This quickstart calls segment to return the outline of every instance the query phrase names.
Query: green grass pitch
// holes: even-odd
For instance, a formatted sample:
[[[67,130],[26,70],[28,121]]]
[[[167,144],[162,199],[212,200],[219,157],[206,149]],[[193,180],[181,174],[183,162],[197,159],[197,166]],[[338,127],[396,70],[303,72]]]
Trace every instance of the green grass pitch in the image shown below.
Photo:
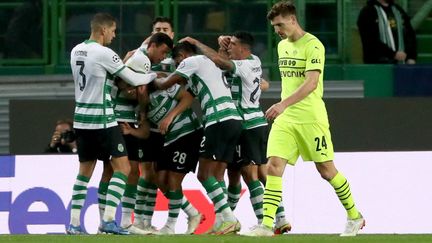
[[[59,235],[0,235],[0,242],[9,242],[50,243],[107,243],[111,242],[132,243],[141,243],[145,242],[158,243],[199,243],[203,242],[208,243],[251,243],[255,242],[260,243],[274,242],[287,243],[322,243],[357,242],[371,243],[375,242],[384,243],[409,243],[413,242],[417,243],[428,242],[432,242],[432,235],[422,235],[418,234],[406,235],[391,235],[387,234],[377,235],[359,235],[356,237],[351,237],[347,238],[336,235],[304,235],[288,234],[288,235],[269,237],[247,237],[234,235],[222,236],[206,236],[202,235],[192,236],[179,235],[171,236],[126,236],[104,235],[85,235],[81,236]]]

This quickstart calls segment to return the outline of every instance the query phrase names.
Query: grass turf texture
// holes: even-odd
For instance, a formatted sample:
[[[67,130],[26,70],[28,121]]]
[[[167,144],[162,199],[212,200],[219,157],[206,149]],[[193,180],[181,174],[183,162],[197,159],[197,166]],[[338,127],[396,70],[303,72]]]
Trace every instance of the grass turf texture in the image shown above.
[[[291,242],[300,243],[322,243],[357,242],[372,243],[370,242],[388,243],[404,243],[413,242],[417,243],[428,242],[432,242],[432,235],[415,234],[405,235],[391,235],[387,234],[375,235],[359,235],[356,237],[340,237],[337,235],[300,235],[293,234],[273,237],[249,237],[233,235],[221,236],[204,236],[200,235],[194,236],[177,235],[173,236],[126,236],[104,235],[85,235],[81,236],[61,235],[0,235],[0,242],[29,242],[33,243],[37,242],[44,243],[56,242],[57,243],[107,243],[111,242],[134,243],[150,242],[153,243],[198,243],[202,242],[209,243],[248,243],[255,242],[260,243],[275,242],[287,243]]]

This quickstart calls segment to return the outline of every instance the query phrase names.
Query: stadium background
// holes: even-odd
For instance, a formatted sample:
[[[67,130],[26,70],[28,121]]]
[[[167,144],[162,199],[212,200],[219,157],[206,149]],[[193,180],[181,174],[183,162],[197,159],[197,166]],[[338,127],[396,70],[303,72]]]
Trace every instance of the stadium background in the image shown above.
[[[5,0],[0,3],[0,155],[40,154],[49,141],[55,122],[58,118],[71,117],[73,112],[73,85],[68,62],[69,52],[72,47],[89,36],[89,21],[94,12],[108,11],[120,21],[117,36],[111,48],[123,56],[128,50],[136,48],[151,31],[151,21],[155,16],[164,15],[172,18],[177,39],[187,35],[193,36],[215,48],[217,35],[229,33],[240,29],[252,32],[258,38],[254,52],[262,58],[265,78],[271,81],[271,90],[263,96],[263,108],[267,107],[278,98],[280,83],[276,63],[277,57],[275,52],[278,39],[265,17],[267,11],[274,1],[268,0],[228,0],[212,1],[190,0],[120,1],[98,0],[89,1],[53,0]],[[416,29],[419,55],[418,65],[410,67],[395,65],[363,65],[361,58],[361,45],[356,24],[357,14],[367,0],[296,0],[300,21],[306,30],[318,36],[326,46],[325,94],[335,147],[337,152],[384,151],[397,155],[396,151],[432,151],[430,124],[432,117],[432,81],[432,44],[432,29],[431,0],[397,0],[408,12]],[[32,34],[23,37],[36,44],[34,53],[18,56],[13,52],[20,49],[18,42],[9,49],[7,44],[11,34],[10,23],[16,11],[24,11],[21,6],[40,1],[40,12],[31,7],[32,18],[28,15],[29,24],[19,27],[30,29]],[[416,163],[428,158],[414,157],[411,165],[417,170]],[[3,183],[2,192],[10,191],[15,185]],[[5,167],[1,167],[7,157],[0,157],[0,174]],[[34,157],[34,164],[45,157]],[[1,211],[10,204],[0,204]],[[11,203],[18,194],[11,194]],[[425,202],[431,202],[430,197],[424,197]],[[410,164],[409,153],[405,158]],[[389,177],[381,179],[392,181]],[[355,194],[362,198],[362,193]],[[431,184],[428,180],[423,183]]]

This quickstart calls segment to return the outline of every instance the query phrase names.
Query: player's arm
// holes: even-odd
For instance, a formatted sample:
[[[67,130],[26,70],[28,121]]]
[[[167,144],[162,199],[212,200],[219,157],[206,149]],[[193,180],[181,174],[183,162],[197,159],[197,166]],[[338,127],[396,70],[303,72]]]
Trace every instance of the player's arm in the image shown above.
[[[268,81],[263,78],[261,78],[260,85],[260,89],[263,91],[267,91],[269,89],[270,85]]]
[[[175,84],[184,84],[187,82],[187,78],[183,76],[178,73],[173,73],[165,79],[156,79],[154,82],[154,84],[156,88],[161,90],[165,90],[169,88]]]
[[[206,56],[211,60],[220,68],[224,70],[228,70],[229,71],[234,70],[234,65],[228,58],[221,55],[217,52],[216,51],[197,40],[193,38],[189,37],[186,37],[182,39],[181,38],[180,42],[186,41],[196,46],[200,50],[202,54]]]
[[[305,98],[317,88],[319,81],[319,77],[321,73],[319,70],[310,70],[305,72],[305,82],[294,91],[290,96],[283,100],[273,105],[267,110],[265,115],[267,119],[271,120],[275,118],[279,115],[288,107],[298,102],[299,102]]]
[[[115,75],[119,76],[123,80],[129,84],[133,86],[145,85],[151,82],[157,77],[157,73],[151,73],[145,74],[137,73],[133,71],[129,68],[125,66],[125,67]]]
[[[174,109],[171,110],[167,115],[161,122],[159,126],[159,130],[160,130],[162,134],[166,134],[170,125],[175,118],[177,116],[190,107],[191,107],[194,98],[188,91],[183,88],[181,88],[179,92],[176,97],[176,99],[180,101],[179,102]]]

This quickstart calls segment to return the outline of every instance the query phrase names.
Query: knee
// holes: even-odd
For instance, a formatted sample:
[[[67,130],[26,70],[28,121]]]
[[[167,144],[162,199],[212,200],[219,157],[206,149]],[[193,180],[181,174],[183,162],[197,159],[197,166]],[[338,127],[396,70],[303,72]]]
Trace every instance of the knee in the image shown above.
[[[336,176],[336,172],[335,172],[331,170],[320,170],[319,172],[322,179],[327,180],[325,181],[330,181],[332,179]]]
[[[282,176],[284,168],[285,167],[278,165],[280,164],[274,163],[268,163],[267,168],[267,175],[276,176]]]

